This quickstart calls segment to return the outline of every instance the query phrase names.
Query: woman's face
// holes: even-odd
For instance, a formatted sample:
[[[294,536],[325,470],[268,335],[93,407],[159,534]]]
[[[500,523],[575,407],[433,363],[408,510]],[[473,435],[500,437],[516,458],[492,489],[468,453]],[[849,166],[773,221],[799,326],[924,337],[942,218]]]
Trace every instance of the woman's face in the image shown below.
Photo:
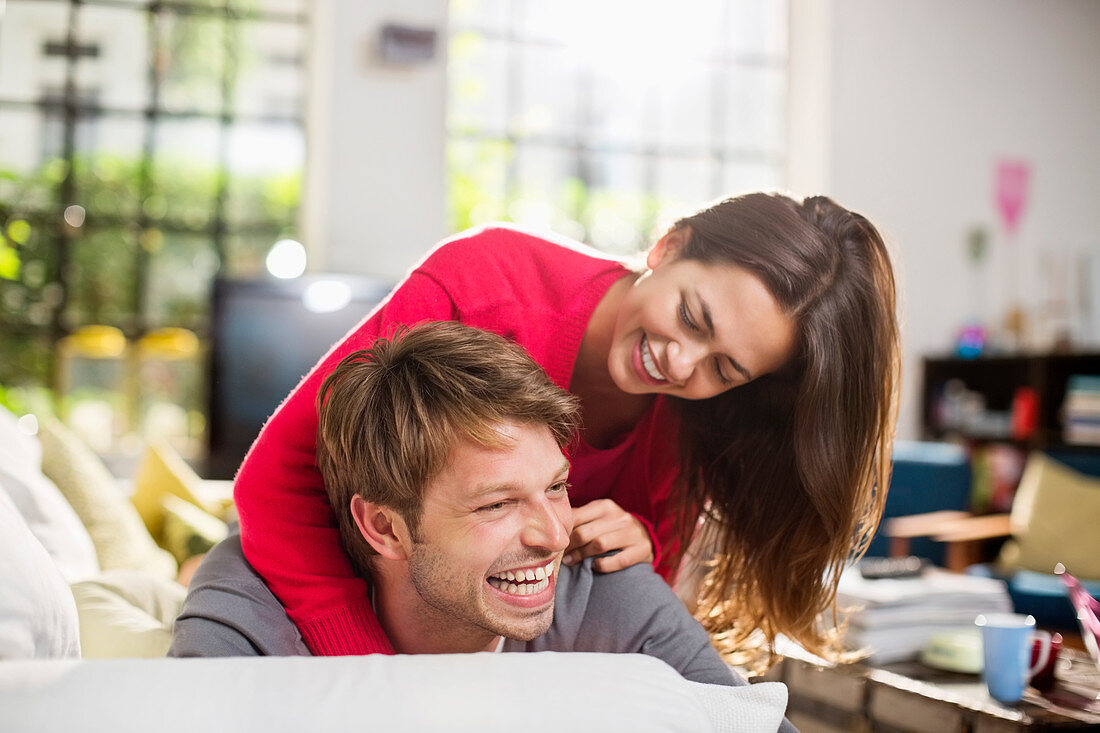
[[[611,377],[620,389],[631,394],[661,393],[689,399],[706,399],[781,368],[792,356],[796,339],[796,324],[784,313],[760,279],[749,270],[730,264],[706,264],[677,256],[690,233],[686,228],[670,232],[657,243],[646,258],[649,270],[636,281],[620,304],[608,361]]]

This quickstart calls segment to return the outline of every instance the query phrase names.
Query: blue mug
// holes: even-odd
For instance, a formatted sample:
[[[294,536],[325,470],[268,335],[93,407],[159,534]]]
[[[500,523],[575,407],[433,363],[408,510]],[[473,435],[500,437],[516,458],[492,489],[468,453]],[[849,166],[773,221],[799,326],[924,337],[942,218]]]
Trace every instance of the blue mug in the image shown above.
[[[982,632],[984,666],[983,675],[989,694],[1000,703],[1011,704],[1019,701],[1030,678],[1046,665],[1050,655],[1051,637],[1048,632],[1035,630],[1035,618],[1029,615],[1005,613],[978,615],[974,622]],[[1035,665],[1030,665],[1033,641],[1036,637],[1041,641],[1040,653]]]

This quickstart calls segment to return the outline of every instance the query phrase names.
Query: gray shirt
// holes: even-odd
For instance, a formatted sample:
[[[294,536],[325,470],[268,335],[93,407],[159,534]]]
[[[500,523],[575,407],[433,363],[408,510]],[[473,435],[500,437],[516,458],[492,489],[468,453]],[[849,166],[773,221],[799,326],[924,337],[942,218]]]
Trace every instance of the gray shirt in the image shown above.
[[[662,659],[688,680],[727,685],[746,685],[720,658],[702,627],[692,618],[676,595],[648,564],[638,564],[618,572],[603,574],[594,572],[590,559],[574,567],[562,565],[556,587],[554,620],[548,632],[529,642],[505,640],[505,652],[532,651],[642,653]],[[279,602],[243,556],[239,535],[231,536],[210,551],[193,577],[184,606],[175,623],[169,656],[181,657],[244,656],[262,655],[279,656],[306,655],[310,653]]]

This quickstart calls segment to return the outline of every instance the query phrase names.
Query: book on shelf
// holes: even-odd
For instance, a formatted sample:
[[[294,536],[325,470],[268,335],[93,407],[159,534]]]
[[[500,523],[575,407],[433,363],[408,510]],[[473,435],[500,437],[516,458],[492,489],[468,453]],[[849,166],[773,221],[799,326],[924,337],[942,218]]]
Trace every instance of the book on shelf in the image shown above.
[[[1089,445],[1100,445],[1100,376],[1090,375],[1073,375],[1068,380],[1065,398],[1062,406],[1063,438],[1066,443]]]

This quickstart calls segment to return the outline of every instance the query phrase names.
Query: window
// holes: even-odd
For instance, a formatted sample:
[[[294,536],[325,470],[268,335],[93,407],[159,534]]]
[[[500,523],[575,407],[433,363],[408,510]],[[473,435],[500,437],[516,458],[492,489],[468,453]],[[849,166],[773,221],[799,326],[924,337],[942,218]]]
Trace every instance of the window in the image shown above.
[[[252,274],[259,271],[268,247],[281,238],[295,236],[305,151],[303,121],[308,0],[8,0],[0,34],[0,386],[53,384],[58,340],[91,324],[115,327],[133,344],[154,330],[180,326],[204,338],[208,330],[209,293],[215,273]]]
[[[615,252],[633,252],[651,242],[652,231],[697,208],[704,201],[739,192],[782,187],[785,167],[787,82],[787,3],[783,0],[688,0],[674,4],[649,0],[566,0],[550,3],[533,0],[451,0],[448,69],[448,165],[451,225],[457,230],[489,220],[506,219],[559,232]]]

